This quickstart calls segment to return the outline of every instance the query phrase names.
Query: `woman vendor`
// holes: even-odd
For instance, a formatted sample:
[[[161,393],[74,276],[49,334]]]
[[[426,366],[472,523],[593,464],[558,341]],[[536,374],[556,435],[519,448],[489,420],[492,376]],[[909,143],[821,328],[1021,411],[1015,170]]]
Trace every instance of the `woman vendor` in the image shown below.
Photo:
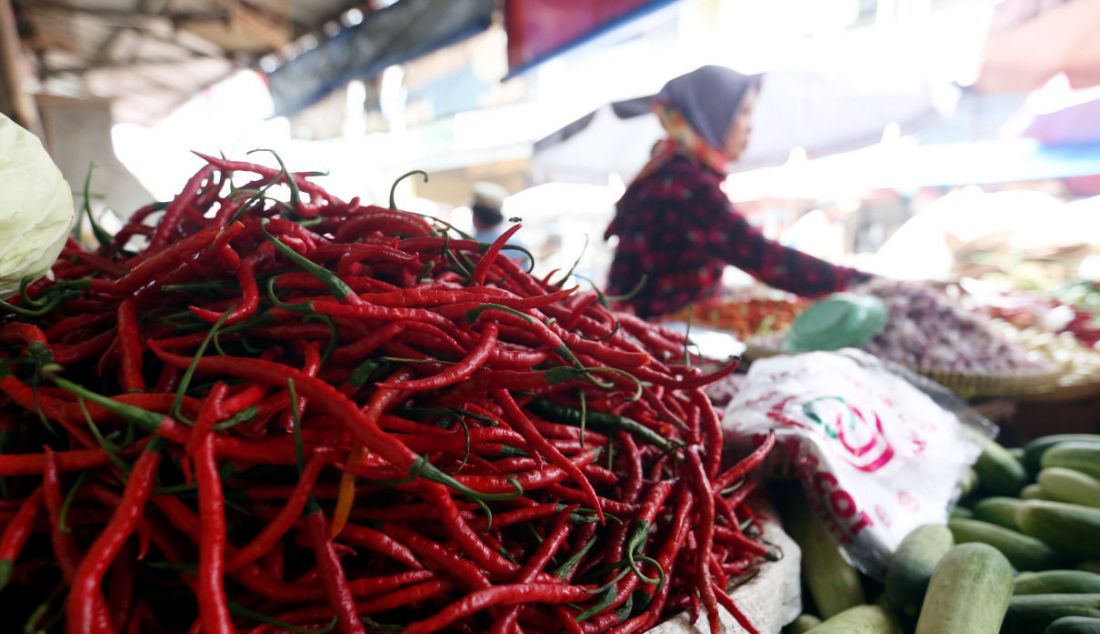
[[[732,264],[772,287],[809,297],[827,294],[868,279],[869,275],[850,268],[836,266],[768,239],[735,210],[720,186],[727,175],[726,166],[741,157],[748,143],[760,81],[759,76],[747,76],[720,66],[706,66],[668,81],[654,100],[654,108],[667,135],[655,145],[651,158],[616,204],[616,214],[604,237],[618,236],[607,290],[614,295],[625,295],[641,283],[640,290],[622,302],[643,317],[667,314],[719,292],[723,268]]]

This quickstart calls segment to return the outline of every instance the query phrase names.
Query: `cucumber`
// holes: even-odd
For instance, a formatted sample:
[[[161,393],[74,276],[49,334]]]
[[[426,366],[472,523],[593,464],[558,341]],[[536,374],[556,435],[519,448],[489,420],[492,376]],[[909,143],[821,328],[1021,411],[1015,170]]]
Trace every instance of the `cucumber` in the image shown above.
[[[1017,496],[1029,480],[1027,472],[1021,463],[1008,452],[1004,447],[993,441],[988,440],[983,443],[982,451],[973,467],[978,476],[979,488],[988,494],[1002,496]]]
[[[1024,500],[1050,500],[1049,494],[1044,491],[1039,484],[1035,483],[1036,484],[1030,484],[1023,489],[1020,494],[1020,498]]]
[[[915,618],[920,610],[932,573],[940,559],[954,544],[954,539],[950,530],[942,524],[929,524],[918,527],[912,531],[902,540],[891,561],[885,579],[885,593],[891,606],[904,615]]]
[[[800,490],[784,489],[784,494],[779,497],[783,526],[802,550],[802,573],[819,614],[826,620],[851,607],[866,603],[859,574],[840,553],[837,541],[828,532],[823,523],[812,516],[808,505]]]
[[[1043,469],[1051,467],[1061,467],[1075,470],[1100,480],[1100,442],[1091,442],[1073,441],[1059,444],[1047,450],[1042,456],[1040,463]]]
[[[1040,540],[1000,526],[976,520],[957,519],[948,521],[948,525],[957,543],[979,542],[991,545],[999,549],[1017,570],[1039,570],[1052,568],[1058,566],[1062,559],[1056,551]]]
[[[1089,572],[1077,570],[1050,570],[1039,572],[1021,573],[1015,578],[1014,587],[1014,595],[1034,594],[1079,593],[1100,593],[1100,575]]]
[[[1100,480],[1075,469],[1069,469],[1061,467],[1048,467],[1042,469],[1038,476],[1038,481],[1043,491],[1055,500],[1070,503],[1100,508]]]
[[[1017,510],[1023,503],[1021,499],[1005,497],[991,497],[979,501],[973,505],[973,519],[995,524],[1002,527],[1017,530],[1015,518]]]
[[[827,620],[820,625],[808,631],[807,634],[902,634],[902,630],[897,621],[889,611],[879,606],[871,605],[860,605],[848,609]]]
[[[949,516],[951,518],[956,518],[967,519],[971,518],[975,515],[972,510],[966,507],[962,506],[958,506],[950,511]]]
[[[1029,473],[1033,475],[1039,473],[1042,455],[1049,449],[1061,443],[1078,441],[1083,442],[1093,442],[1100,443],[1100,435],[1090,434],[1057,434],[1038,438],[1025,446],[1022,462]]]
[[[1100,634],[1100,618],[1083,617],[1075,616],[1069,616],[1060,618],[1051,623],[1043,632],[1043,634]]]
[[[808,614],[803,614],[798,616],[795,620],[783,628],[782,634],[804,634],[823,622],[815,616]]]
[[[1069,616],[1100,618],[1100,594],[1038,594],[1016,596],[1011,599],[1004,621],[1003,634],[1033,634],[1041,632],[1056,620]]]
[[[965,473],[959,483],[960,492],[959,497],[966,497],[978,487],[978,476],[975,470],[972,468]]]
[[[1021,531],[1044,542],[1056,550],[1077,560],[1100,559],[1100,509],[1064,503],[1039,500],[1028,500],[1018,511],[1016,519]]]
[[[973,543],[954,546],[944,556],[934,570],[916,628],[916,634],[998,634],[1011,598],[1013,569],[1007,559],[997,549],[985,544]]]

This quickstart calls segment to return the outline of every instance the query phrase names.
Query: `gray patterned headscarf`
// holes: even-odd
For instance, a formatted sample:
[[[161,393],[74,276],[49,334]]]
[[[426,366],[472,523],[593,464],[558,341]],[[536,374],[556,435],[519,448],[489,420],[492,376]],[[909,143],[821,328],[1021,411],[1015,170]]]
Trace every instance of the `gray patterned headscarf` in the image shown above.
[[[761,75],[745,75],[721,66],[707,65],[668,81],[654,99],[678,111],[699,137],[715,148],[723,148],[733,117],[745,96],[751,89],[760,86]]]

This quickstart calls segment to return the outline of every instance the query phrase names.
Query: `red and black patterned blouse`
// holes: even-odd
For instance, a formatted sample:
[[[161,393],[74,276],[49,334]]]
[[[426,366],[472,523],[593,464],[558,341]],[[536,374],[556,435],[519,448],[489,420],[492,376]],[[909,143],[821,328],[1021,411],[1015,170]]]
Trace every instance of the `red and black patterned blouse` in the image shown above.
[[[630,292],[645,275],[646,281],[639,292],[625,303],[640,316],[647,317],[674,312],[697,300],[714,295],[719,290],[723,267],[732,264],[771,286],[800,295],[813,297],[844,289],[854,282],[866,279],[867,275],[856,270],[837,266],[768,239],[735,210],[720,188],[724,175],[687,155],[677,153],[634,181],[617,204],[616,216],[605,233],[605,240],[614,234],[619,239],[609,277],[608,292],[617,295]]]

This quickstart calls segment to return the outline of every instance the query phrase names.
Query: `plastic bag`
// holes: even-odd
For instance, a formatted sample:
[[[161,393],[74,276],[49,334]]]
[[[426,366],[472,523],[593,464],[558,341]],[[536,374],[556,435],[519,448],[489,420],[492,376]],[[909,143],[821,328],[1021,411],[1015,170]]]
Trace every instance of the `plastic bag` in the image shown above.
[[[815,514],[824,521],[854,564],[872,577],[881,578],[895,548],[910,530],[924,523],[945,522],[948,507],[958,495],[960,481],[981,450],[966,426],[991,437],[996,427],[972,412],[954,396],[930,381],[887,365],[857,349],[773,357],[755,362],[737,393],[726,409],[723,424],[732,445],[740,439],[758,439],[772,429],[778,438],[767,467],[774,473],[781,472],[800,478]]]

